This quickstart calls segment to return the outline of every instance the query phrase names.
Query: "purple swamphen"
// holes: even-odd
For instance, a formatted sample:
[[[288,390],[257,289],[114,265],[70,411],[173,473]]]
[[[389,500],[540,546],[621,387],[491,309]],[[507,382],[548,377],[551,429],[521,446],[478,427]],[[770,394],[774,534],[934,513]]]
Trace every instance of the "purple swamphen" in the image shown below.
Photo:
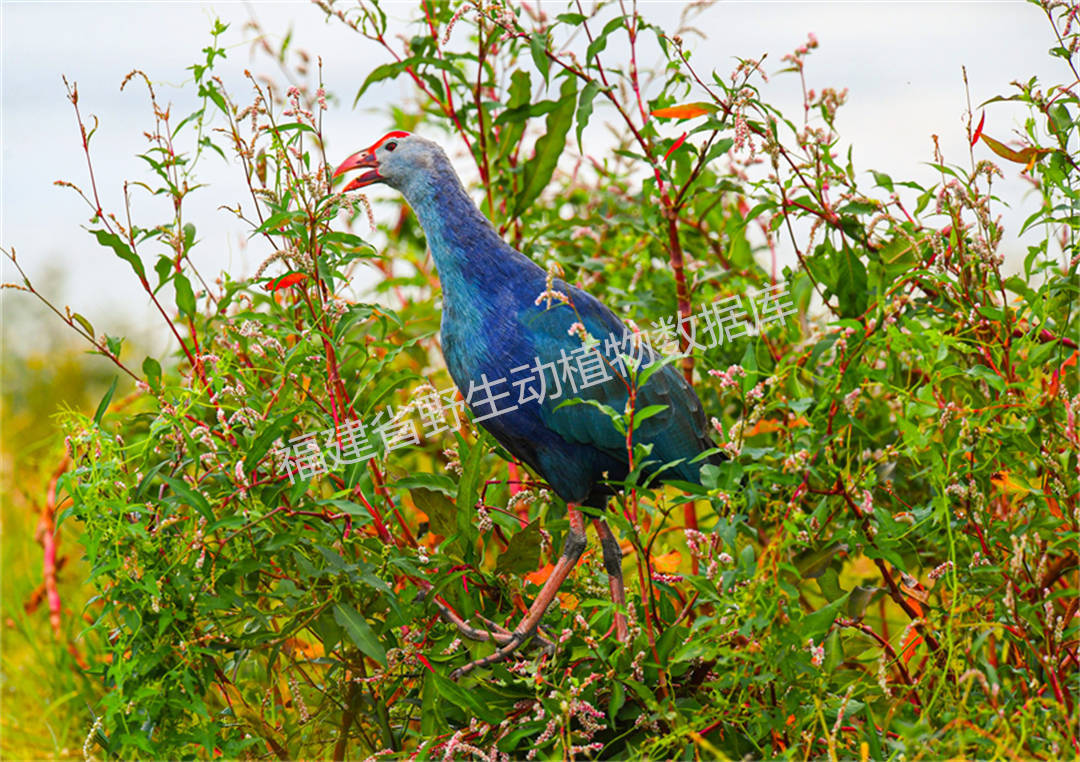
[[[512,633],[495,625],[490,635],[500,647],[492,654],[456,670],[454,677],[504,659],[534,632],[557,590],[578,561],[586,544],[584,519],[578,505],[604,510],[614,482],[624,481],[629,471],[626,437],[600,407],[590,404],[558,405],[571,398],[593,400],[622,414],[626,409],[633,380],[651,372],[636,391],[636,410],[659,404],[663,409],[640,422],[632,442],[652,445],[644,475],[699,483],[702,464],[717,461],[700,400],[685,379],[669,365],[646,369],[659,359],[649,347],[643,346],[614,313],[589,294],[547,274],[544,269],[504,242],[464,189],[448,157],[434,141],[397,130],[345,160],[334,172],[335,177],[354,170],[364,171],[344,188],[345,192],[382,182],[401,192],[417,216],[425,234],[443,288],[442,349],[450,374],[478,420],[508,452],[531,467],[567,503],[570,527],[561,556],[527,614]],[[595,520],[613,600],[617,638],[624,640],[627,633],[620,547],[603,517]],[[466,635],[483,639],[489,637],[443,611]],[[512,382],[525,374],[532,378],[531,388]],[[566,373],[576,360],[580,378]],[[584,343],[585,332],[596,341]]]

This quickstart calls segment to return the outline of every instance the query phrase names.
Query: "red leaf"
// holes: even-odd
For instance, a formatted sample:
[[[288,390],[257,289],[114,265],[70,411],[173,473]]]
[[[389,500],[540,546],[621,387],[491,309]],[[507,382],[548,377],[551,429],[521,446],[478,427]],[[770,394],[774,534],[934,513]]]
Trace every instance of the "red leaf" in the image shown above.
[[[275,292],[283,288],[289,287],[305,279],[307,275],[303,273],[295,272],[291,272],[270,281],[263,286],[265,290]]]
[[[983,112],[978,125],[970,140],[970,144],[973,148],[978,141],[982,133],[983,128],[985,121],[985,112]]]
[[[663,118],[668,118],[687,119],[718,111],[718,107],[713,104],[702,102],[691,103],[662,108],[651,111],[652,116]]]
[[[684,132],[673,144],[666,153],[663,158],[664,162],[668,159],[672,153],[680,147],[686,139],[689,133]]]
[[[549,563],[540,569],[525,575],[525,580],[537,586],[542,586],[546,581],[554,569],[553,565]]]
[[[916,652],[917,646],[923,642],[922,636],[913,628],[908,634],[901,646],[900,653],[906,665],[907,665]]]
[[[427,659],[423,654],[417,653],[416,656],[426,668],[434,674],[435,672]]]

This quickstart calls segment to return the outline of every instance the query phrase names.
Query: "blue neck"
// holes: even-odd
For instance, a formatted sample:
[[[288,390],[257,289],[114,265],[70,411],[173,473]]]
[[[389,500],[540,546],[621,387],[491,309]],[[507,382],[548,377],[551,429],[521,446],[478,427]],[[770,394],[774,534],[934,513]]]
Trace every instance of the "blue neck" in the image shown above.
[[[468,195],[451,167],[437,167],[433,172],[410,179],[400,190],[416,214],[427,238],[443,289],[444,308],[450,311],[478,306],[472,303],[489,297],[492,289],[507,288],[506,278],[523,264],[536,266],[505,243]]]

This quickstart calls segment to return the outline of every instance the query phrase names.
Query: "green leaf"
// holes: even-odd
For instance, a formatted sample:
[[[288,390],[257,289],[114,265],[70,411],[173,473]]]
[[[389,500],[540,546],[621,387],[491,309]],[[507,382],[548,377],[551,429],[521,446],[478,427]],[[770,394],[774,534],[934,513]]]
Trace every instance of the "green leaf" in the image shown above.
[[[177,272],[173,279],[175,289],[176,303],[181,315],[190,317],[194,317],[196,313],[196,304],[194,294],[189,281],[183,273]]]
[[[184,242],[183,249],[185,253],[190,250],[194,243],[196,234],[196,229],[195,225],[191,223],[188,223],[183,226]]]
[[[546,35],[538,32],[532,35],[530,41],[530,53],[535,66],[543,77],[546,85],[549,78],[550,60],[547,55],[548,40]]]
[[[272,215],[263,222],[260,226],[253,231],[253,235],[259,233],[268,232],[272,233],[277,232],[288,223],[299,223],[305,220],[304,213],[301,212],[295,211],[281,211]]]
[[[592,59],[606,48],[607,40],[608,36],[614,31],[624,25],[624,19],[622,15],[616,15],[614,18],[610,19],[601,32],[590,44],[587,49],[585,60],[587,64],[592,61]]]
[[[800,628],[800,635],[804,640],[808,638],[816,638],[831,627],[839,611],[842,604],[846,602],[848,596],[843,596],[803,618]]]
[[[999,393],[1004,393],[1006,384],[1003,378],[995,372],[984,366],[977,365],[966,370],[965,375],[983,380]]]
[[[872,171],[875,181],[877,185],[884,188],[890,192],[893,192],[894,188],[893,182],[891,178],[888,174],[882,172]]]
[[[625,701],[625,690],[621,682],[616,679],[612,685],[612,690],[608,705],[608,715],[613,721],[622,707]]]
[[[1067,107],[1062,103],[1058,102],[1048,108],[1048,126],[1051,132],[1063,139],[1067,138],[1067,132],[1073,123]]]
[[[72,313],[72,317],[88,334],[92,338],[96,335],[92,325],[85,317],[78,313]]]
[[[421,710],[419,714],[421,733],[427,737],[434,737],[437,733],[438,723],[442,722],[440,708],[442,703],[439,698],[436,682],[436,675],[432,672],[426,672],[421,693]]]
[[[184,482],[178,479],[172,477],[162,476],[162,480],[169,486],[177,497],[183,502],[194,508],[199,514],[209,522],[213,522],[215,517],[205,497],[200,493],[194,491]]]
[[[223,97],[212,82],[204,82],[199,85],[198,91],[199,97],[209,97],[212,102],[224,113],[228,116],[229,112],[226,102]]]
[[[308,132],[315,133],[314,128],[302,122],[290,122],[277,125],[273,128],[277,133],[292,131]]]
[[[273,442],[283,435],[293,424],[295,412],[291,411],[277,417],[271,424],[262,429],[255,440],[249,447],[243,466],[245,473],[251,474],[269,449]]]
[[[358,91],[353,103],[354,108],[365,92],[372,84],[386,79],[395,78],[407,69],[411,68],[418,76],[427,78],[427,73],[422,70],[428,67],[442,70],[464,83],[468,85],[461,68],[448,61],[424,55],[417,55],[398,61],[380,65],[370,73]],[[431,78],[431,82],[436,89],[441,90],[443,85],[435,78]]]
[[[366,621],[357,611],[340,603],[334,603],[334,618],[343,628],[360,651],[384,666],[386,665],[386,655],[385,650]]]
[[[840,316],[846,318],[856,318],[865,312],[869,298],[866,269],[856,252],[845,243],[841,250],[833,249],[832,266],[834,281],[830,289],[838,298]]]
[[[879,205],[866,202],[852,201],[837,209],[837,213],[844,214],[869,215],[876,214],[880,209]]]
[[[844,595],[844,590],[840,587],[838,571],[835,568],[829,567],[817,579],[820,588],[827,600],[831,602]]]
[[[129,263],[140,279],[145,285],[146,281],[145,272],[143,264],[139,258],[124,241],[116,235],[103,230],[92,230],[91,233],[94,234],[100,244],[113,249],[117,256]]]
[[[579,152],[583,151],[581,142],[583,131],[591,117],[593,109],[593,101],[600,88],[594,81],[590,80],[582,90],[578,105],[577,116],[576,136]]]
[[[540,520],[537,519],[511,537],[507,549],[497,558],[496,573],[526,573],[536,570],[539,563],[541,543]]]
[[[162,371],[160,364],[154,357],[147,356],[142,363],[142,369],[150,386],[155,390],[159,388],[161,379]]]
[[[500,126],[506,124],[526,121],[530,118],[547,114],[559,107],[559,102],[551,100],[544,100],[536,103],[527,103],[514,107],[509,107],[501,113],[495,120],[493,125]]]
[[[462,469],[462,476],[459,482],[457,502],[457,510],[471,514],[479,497],[479,485],[482,474],[481,467],[484,451],[483,441],[477,441],[469,450],[468,454],[463,460]]]
[[[545,134],[537,140],[535,154],[525,165],[523,173],[523,190],[518,195],[512,216],[518,217],[533,203],[550,181],[565,146],[566,137],[570,127],[576,103],[576,80],[572,77],[566,77],[561,88],[558,107],[547,115]]]
[[[466,690],[450,680],[437,674],[432,674],[436,690],[449,703],[460,708],[468,708],[479,717],[488,722],[496,722],[497,718],[485,702],[480,701],[475,692]]]
[[[417,508],[427,514],[433,533],[447,537],[453,536],[457,531],[457,506],[441,493],[426,488],[418,487],[409,490],[412,499]]]
[[[368,88],[373,84],[386,79],[395,78],[405,70],[406,66],[406,62],[402,61],[382,64],[371,71],[362,84],[355,97],[353,103],[354,108]]]
[[[836,554],[847,550],[847,545],[843,543],[832,543],[822,548],[809,550],[796,556],[794,560],[795,567],[803,578],[807,579],[820,577],[826,570]]]
[[[519,69],[512,73],[507,110],[514,110],[528,104],[531,98],[531,77],[528,71]],[[507,157],[519,144],[525,128],[525,121],[510,121],[500,134],[499,139],[499,157]]]
[[[647,406],[639,410],[634,410],[634,429],[636,432],[640,425],[650,418],[662,412],[668,408],[668,405],[658,404]]]
[[[174,269],[173,260],[169,257],[165,255],[160,255],[154,265],[154,269],[158,276],[158,285],[155,291],[157,291],[165,282],[169,280]]]
[[[855,587],[852,591],[848,600],[847,613],[848,617],[857,621],[862,619],[869,604],[885,592],[884,588],[860,585]]]
[[[878,730],[879,726],[871,710],[871,702],[867,701],[864,706],[868,721],[865,726],[867,730],[864,735],[868,743],[871,758],[875,760],[883,759],[884,757]]]
[[[417,472],[396,480],[392,485],[398,489],[424,488],[441,493],[449,497],[455,497],[457,490],[457,486],[454,480],[444,474]]]
[[[94,416],[94,423],[100,425],[101,420],[107,409],[112,399],[117,386],[118,378],[114,376],[112,383],[100,403]]]
[[[822,668],[823,674],[830,674],[834,673],[837,667],[842,663],[844,654],[839,630],[834,630],[829,633],[824,642],[825,654],[825,659]]]
[[[105,334],[104,337],[108,351],[114,356],[119,357],[124,339],[120,337],[115,337]]]

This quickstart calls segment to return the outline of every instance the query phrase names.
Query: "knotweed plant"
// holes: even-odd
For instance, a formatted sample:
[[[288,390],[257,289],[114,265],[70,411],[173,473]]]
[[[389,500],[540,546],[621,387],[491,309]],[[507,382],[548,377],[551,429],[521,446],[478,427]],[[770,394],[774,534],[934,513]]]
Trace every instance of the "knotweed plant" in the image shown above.
[[[482,209],[511,243],[651,330],[669,328],[668,359],[696,385],[728,462],[705,468],[705,487],[663,487],[640,476],[649,452],[629,436],[647,410],[606,410],[626,434],[633,470],[609,511],[628,568],[627,643],[617,643],[599,548],[590,548],[533,643],[513,659],[453,682],[450,672],[493,647],[462,638],[455,619],[483,633],[514,624],[548,574],[567,530],[566,507],[472,423],[459,396],[443,399],[461,414],[434,427],[424,405],[451,387],[437,340],[436,276],[411,213],[373,214],[366,198],[336,191],[321,115],[346,81],[306,53],[268,48],[283,68],[230,93],[213,71],[229,32],[219,23],[191,78],[202,105],[177,116],[148,75],[135,70],[123,84],[148,90],[148,178],[125,183],[121,208],[108,208],[95,179],[94,133],[109,121],[87,118],[75,83],[69,86],[90,176],[62,181],[87,201],[95,241],[127,263],[175,341],[176,353],[140,360],[78,312],[55,307],[57,316],[117,367],[117,381],[92,415],[69,410],[42,518],[45,536],[69,535],[85,555],[86,596],[60,601],[54,540],[44,541],[46,598],[56,640],[84,680],[63,711],[80,714],[86,758],[582,759],[593,758],[1053,758],[1080,753],[1076,732],[1078,471],[1077,305],[1080,252],[1076,8],[1042,3],[1063,85],[1021,78],[1011,91],[968,108],[969,155],[946,158],[927,135],[937,178],[931,186],[855,169],[859,147],[841,148],[843,89],[813,83],[814,37],[779,63],[743,58],[731,73],[698,70],[692,6],[666,30],[648,22],[630,5],[590,9],[576,2],[558,14],[539,4],[419,2],[417,36],[395,39],[379,4],[320,1],[311,10],[382,46],[387,60],[366,77],[355,100],[381,79],[410,82],[411,100],[386,114],[395,128],[425,132],[474,172]],[[187,197],[216,191],[198,183],[199,162],[217,156],[244,178],[246,196],[214,199],[245,226],[263,260],[252,277],[197,271],[189,255],[202,241]],[[765,325],[748,312],[707,349],[682,327],[708,306],[778,288],[786,287],[796,314]],[[1023,228],[1038,234],[1016,274],[1007,274],[996,180],[1019,171],[1036,193],[1008,203],[1030,210]],[[769,77],[799,77],[805,103],[794,117],[769,104]],[[1022,132],[1008,137],[993,103],[1008,98],[1030,109]],[[137,219],[129,199],[144,192],[170,199],[171,217]],[[348,296],[361,270],[379,278],[365,302]],[[17,288],[48,302],[24,271]],[[386,245],[367,240],[375,222]],[[64,624],[82,606],[82,624]]]

